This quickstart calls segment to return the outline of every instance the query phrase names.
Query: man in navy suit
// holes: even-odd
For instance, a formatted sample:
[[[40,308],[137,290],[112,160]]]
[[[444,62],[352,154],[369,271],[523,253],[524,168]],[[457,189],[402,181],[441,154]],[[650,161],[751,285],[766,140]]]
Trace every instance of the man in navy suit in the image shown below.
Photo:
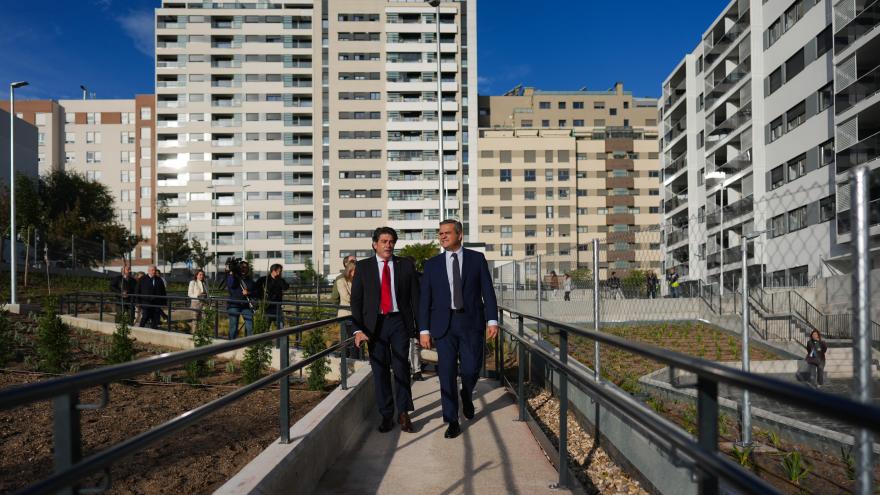
[[[462,407],[465,418],[472,419],[475,412],[472,398],[484,355],[484,345],[487,329],[490,340],[496,337],[498,330],[497,303],[487,262],[483,254],[462,247],[463,231],[462,224],[455,220],[445,220],[440,223],[438,237],[444,252],[432,258],[425,263],[422,280],[419,315],[420,343],[425,348],[430,348],[432,339],[438,351],[438,372],[441,390],[441,400],[444,422],[448,423],[445,438],[456,438],[460,433],[458,410],[458,397],[462,399]],[[460,361],[461,390],[457,387]]]

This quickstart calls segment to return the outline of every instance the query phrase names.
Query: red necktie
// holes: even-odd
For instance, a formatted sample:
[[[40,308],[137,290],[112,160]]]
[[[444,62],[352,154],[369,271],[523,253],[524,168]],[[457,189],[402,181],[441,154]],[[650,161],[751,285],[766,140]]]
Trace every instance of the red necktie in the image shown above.
[[[391,312],[393,308],[391,289],[391,271],[387,260],[384,261],[381,284],[381,291],[380,310],[382,314],[387,314]]]

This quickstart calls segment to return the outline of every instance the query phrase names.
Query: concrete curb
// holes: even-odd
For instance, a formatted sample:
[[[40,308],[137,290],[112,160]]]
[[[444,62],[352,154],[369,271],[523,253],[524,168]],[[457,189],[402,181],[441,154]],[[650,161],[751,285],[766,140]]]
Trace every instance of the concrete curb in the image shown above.
[[[291,444],[281,444],[276,440],[240,471],[213,493],[216,495],[267,494],[288,493],[312,493],[328,468],[359,438],[375,424],[367,419],[375,409],[370,368],[363,368],[349,378],[348,390],[336,389],[290,429]]]

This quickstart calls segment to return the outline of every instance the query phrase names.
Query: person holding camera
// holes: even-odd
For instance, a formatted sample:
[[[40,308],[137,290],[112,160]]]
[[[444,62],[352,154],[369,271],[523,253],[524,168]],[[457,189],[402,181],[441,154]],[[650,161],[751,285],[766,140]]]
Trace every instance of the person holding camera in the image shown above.
[[[275,322],[276,329],[280,329],[284,327],[284,322],[282,308],[283,293],[289,289],[289,283],[282,278],[282,265],[277,263],[270,266],[269,275],[261,277],[256,284],[256,293],[261,301],[265,301],[266,305],[265,315],[269,323]]]
[[[250,276],[250,268],[247,261],[242,260],[228,266],[227,287],[230,298],[227,304],[227,309],[229,321],[229,339],[233,340],[237,337],[239,318],[244,317],[245,334],[249,336],[253,334],[254,306],[251,298],[255,295],[255,285]]]

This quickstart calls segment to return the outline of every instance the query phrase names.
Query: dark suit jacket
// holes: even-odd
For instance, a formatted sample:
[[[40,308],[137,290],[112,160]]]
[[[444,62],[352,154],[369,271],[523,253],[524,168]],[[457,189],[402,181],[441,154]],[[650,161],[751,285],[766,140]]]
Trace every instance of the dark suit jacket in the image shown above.
[[[137,282],[132,275],[126,278],[121,275],[116,275],[111,279],[110,286],[110,290],[115,293],[120,295],[124,292],[132,299],[134,298],[137,290]]]
[[[140,279],[138,286],[138,304],[153,305],[163,307],[167,305],[167,300],[163,297],[152,297],[155,296],[166,296],[166,290],[165,285],[160,277],[150,278],[147,274]],[[155,284],[151,283],[155,279]]]
[[[465,311],[463,315],[469,328],[485,330],[488,320],[498,320],[497,302],[487,262],[482,253],[464,248],[461,261],[463,302]],[[429,330],[433,338],[442,338],[449,329],[451,317],[451,302],[450,283],[446,269],[446,253],[442,253],[426,261],[422,281],[419,317],[420,330]]]
[[[381,294],[381,287],[378,262],[375,255],[357,262],[351,290],[351,305],[352,317],[355,323],[355,329],[363,331],[371,339],[377,327]],[[416,317],[418,309],[419,295],[419,282],[417,273],[412,262],[396,256],[392,256],[395,295],[399,310],[403,318],[407,331],[414,337],[417,332]]]

